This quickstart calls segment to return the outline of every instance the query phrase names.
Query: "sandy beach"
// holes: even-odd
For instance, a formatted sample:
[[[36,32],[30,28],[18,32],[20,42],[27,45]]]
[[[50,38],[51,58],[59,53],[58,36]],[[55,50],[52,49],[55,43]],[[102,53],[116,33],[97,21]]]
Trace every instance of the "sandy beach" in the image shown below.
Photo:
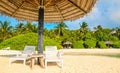
[[[38,65],[35,65],[32,70],[30,67],[30,63],[31,62],[27,61],[27,65],[23,65],[21,61],[20,63],[16,62],[12,63],[11,67],[9,67],[9,57],[4,57],[0,56],[0,73],[120,73],[120,58],[111,57],[103,56],[83,55],[72,55],[72,54],[70,55],[66,54],[68,55],[63,54],[64,66],[62,70],[56,63],[49,63],[48,66],[47,70],[43,68]],[[72,50],[74,51],[74,54],[75,52],[79,53],[82,52],[83,54],[83,50],[78,52],[78,50],[75,51],[76,50]],[[110,53],[115,53],[115,51],[113,52],[113,50],[110,52],[110,49],[109,52],[105,51],[104,53]],[[69,51],[65,51],[65,50],[62,52],[69,53],[71,52]],[[119,49],[117,52],[116,50],[116,53],[120,53],[119,51],[120,51]],[[88,53],[87,52],[87,51],[84,50],[84,52]],[[90,52],[89,50],[89,53],[93,53],[92,51]],[[94,52],[95,54],[95,51]]]

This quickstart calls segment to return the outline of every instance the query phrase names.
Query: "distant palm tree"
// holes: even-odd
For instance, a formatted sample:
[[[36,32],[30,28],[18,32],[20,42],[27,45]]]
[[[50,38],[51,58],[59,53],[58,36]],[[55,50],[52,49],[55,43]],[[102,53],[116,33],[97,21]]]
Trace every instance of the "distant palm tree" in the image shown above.
[[[33,26],[32,32],[37,33],[38,31],[38,25],[37,27],[34,23]]]
[[[79,39],[81,40],[82,39],[82,40],[85,40],[85,35],[86,35],[86,33],[88,32],[88,24],[86,22],[82,22],[81,26],[80,27],[79,31],[77,31],[77,36],[79,36],[77,37]],[[79,37],[79,38],[78,37]]]
[[[94,27],[94,30],[97,31],[97,30],[100,31],[103,29],[101,25],[96,26],[98,27]]]
[[[21,34],[24,33],[24,25],[25,27],[24,23],[19,23],[16,27],[16,29],[15,29],[17,33],[17,34]]]
[[[45,36],[49,36],[50,38],[49,33],[49,32],[47,28],[44,28],[44,34]]]
[[[120,27],[119,27],[117,28],[116,29],[117,33],[116,34],[120,41]]]
[[[6,40],[7,38],[12,37],[12,33],[11,35],[12,32],[12,28],[14,28],[8,24],[10,23],[7,21],[6,21],[2,23],[0,20],[0,37],[2,41]]]
[[[59,23],[56,27],[56,31],[55,29],[57,35],[59,36],[63,36],[66,28],[68,28],[68,26],[63,22]]]
[[[37,32],[38,28],[37,26],[32,24],[32,22],[27,22],[26,26],[25,24],[25,29],[23,29],[27,32]]]
[[[80,27],[80,31],[84,33],[86,33],[87,29],[88,30],[87,26],[88,28],[88,24],[85,22],[84,21]]]
[[[50,31],[49,29],[48,37],[53,38],[51,39],[56,39],[57,37],[55,33],[55,29],[51,29]]]
[[[105,36],[103,30],[102,26],[100,25],[96,26],[98,27],[94,27],[95,30],[94,35],[98,41],[103,41],[104,40],[103,37]]]

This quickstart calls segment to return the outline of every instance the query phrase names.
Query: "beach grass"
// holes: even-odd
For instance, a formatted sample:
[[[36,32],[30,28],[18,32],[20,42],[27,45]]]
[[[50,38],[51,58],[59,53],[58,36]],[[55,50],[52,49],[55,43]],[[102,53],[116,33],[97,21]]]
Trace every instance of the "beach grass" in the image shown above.
[[[118,54],[81,54],[82,56],[102,56],[109,57],[120,58],[120,53]],[[79,55],[80,55],[80,54],[79,54]]]
[[[104,56],[111,57],[120,58],[120,54],[94,54],[97,56]]]
[[[75,55],[84,56],[102,56],[111,57],[120,58],[120,53],[115,53],[113,54],[109,53],[111,54],[105,53],[67,53],[64,55],[68,55],[77,56]]]

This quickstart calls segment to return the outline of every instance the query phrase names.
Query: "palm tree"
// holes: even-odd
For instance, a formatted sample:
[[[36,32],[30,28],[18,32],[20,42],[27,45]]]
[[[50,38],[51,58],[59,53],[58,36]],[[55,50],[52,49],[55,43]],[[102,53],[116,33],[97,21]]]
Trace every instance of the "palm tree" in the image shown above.
[[[97,41],[109,41],[110,39],[111,34],[110,33],[110,29],[103,29],[101,25],[98,25],[98,26],[93,29],[95,29],[94,36],[96,37]]]
[[[81,29],[85,29],[83,30],[87,29],[88,25],[86,22],[83,22],[81,26],[80,25]]]
[[[14,28],[8,24],[10,23],[7,21],[6,21],[2,23],[0,20],[0,37],[2,41],[6,40],[7,38],[12,37],[12,33],[11,35],[12,32],[12,28]]]
[[[119,39],[120,41],[120,27],[116,28],[117,33],[116,34],[116,35]]]
[[[86,22],[82,22],[82,23],[79,30],[78,29],[77,35],[81,41],[81,39],[84,40],[85,40],[85,36],[88,31],[88,27],[87,29],[88,25]]]
[[[38,32],[38,27],[34,24],[33,26],[32,22],[27,22],[27,24],[25,26],[24,31],[29,32]]]
[[[66,28],[68,28],[68,26],[63,22],[59,23],[56,27],[56,31],[55,29],[57,35],[59,36],[63,36]]]
[[[24,32],[24,23],[19,23],[16,27],[16,29],[15,29],[18,35],[19,34],[23,34]]]
[[[49,36],[50,38],[49,33],[50,33],[47,28],[44,28],[44,34],[45,36]]]
[[[102,29],[103,29],[101,25],[96,26],[98,27],[94,27],[94,30],[97,31],[97,30],[102,31]]]
[[[33,26],[32,32],[37,33],[38,33],[38,28],[34,23]]]

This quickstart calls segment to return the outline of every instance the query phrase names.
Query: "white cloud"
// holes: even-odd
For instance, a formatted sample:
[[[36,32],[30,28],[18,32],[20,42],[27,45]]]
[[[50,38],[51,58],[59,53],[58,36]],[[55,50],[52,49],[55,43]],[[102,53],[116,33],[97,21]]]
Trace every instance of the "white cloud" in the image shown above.
[[[110,15],[110,19],[117,23],[118,24],[120,24],[120,0],[114,0],[113,3],[113,7],[115,8],[112,8]]]
[[[101,13],[101,11],[96,7],[95,6],[89,14],[88,12],[88,14],[85,18],[95,21],[93,20],[96,20],[102,16]]]
[[[111,14],[110,19],[114,21],[119,24],[120,24],[120,10],[115,10],[117,11],[113,11]]]

